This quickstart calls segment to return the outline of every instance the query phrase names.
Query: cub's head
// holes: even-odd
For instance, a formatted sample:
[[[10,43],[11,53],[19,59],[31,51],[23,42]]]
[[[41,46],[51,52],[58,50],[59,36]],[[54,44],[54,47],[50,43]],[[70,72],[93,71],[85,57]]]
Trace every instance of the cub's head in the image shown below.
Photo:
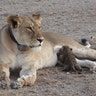
[[[32,14],[34,15],[29,15],[23,16],[13,15],[9,16],[7,21],[11,28],[14,36],[18,43],[24,45],[26,45],[31,48],[38,48],[42,46],[44,38],[42,35],[42,31],[41,24],[42,19],[40,15],[41,14]]]

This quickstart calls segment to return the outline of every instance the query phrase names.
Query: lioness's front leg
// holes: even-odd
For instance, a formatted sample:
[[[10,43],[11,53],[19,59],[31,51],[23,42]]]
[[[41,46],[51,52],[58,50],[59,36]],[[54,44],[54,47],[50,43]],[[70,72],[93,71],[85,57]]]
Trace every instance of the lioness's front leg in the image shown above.
[[[9,68],[8,64],[0,64],[0,80],[1,84],[0,82],[0,87],[5,88],[9,88],[10,84],[10,80],[9,77],[10,75]]]
[[[22,70],[20,72],[20,78],[17,79],[17,81],[11,84],[11,87],[15,89],[20,88],[24,86],[29,86],[33,85],[36,80],[36,69],[33,67],[31,66],[27,67],[26,66],[22,67]]]

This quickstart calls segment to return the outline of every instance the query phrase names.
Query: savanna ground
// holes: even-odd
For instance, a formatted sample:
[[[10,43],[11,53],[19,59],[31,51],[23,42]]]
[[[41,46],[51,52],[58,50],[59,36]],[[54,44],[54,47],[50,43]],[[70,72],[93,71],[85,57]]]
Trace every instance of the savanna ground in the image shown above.
[[[47,32],[52,31],[50,32],[55,32],[62,33],[68,36],[70,36],[77,40],[78,41],[80,41],[80,38],[86,38],[89,40],[91,36],[96,36],[96,0],[0,0],[0,28],[4,25],[6,24],[6,20],[9,15],[12,14],[22,14],[29,13],[40,12],[43,18],[42,24],[43,28],[43,31]],[[25,87],[17,90],[13,90],[9,89],[10,90],[4,90],[0,89],[0,96],[96,96],[96,75],[95,73],[91,73],[87,71],[85,71],[81,74],[71,73],[73,74],[68,74],[64,72],[63,72],[59,69],[61,68],[55,67],[51,68],[46,68],[38,71],[38,77],[36,82],[33,86],[29,87]],[[95,40],[94,43],[92,40],[92,44],[95,44]]]

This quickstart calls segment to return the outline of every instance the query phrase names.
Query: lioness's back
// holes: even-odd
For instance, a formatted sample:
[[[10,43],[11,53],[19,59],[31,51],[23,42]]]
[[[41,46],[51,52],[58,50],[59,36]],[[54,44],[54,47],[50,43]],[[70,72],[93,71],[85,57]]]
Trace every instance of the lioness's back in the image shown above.
[[[81,47],[83,45],[81,45],[73,39],[64,35],[64,34],[57,33],[45,32],[43,34],[46,39],[55,45],[70,45],[68,46],[72,45],[78,47],[76,46],[80,47],[79,46]]]

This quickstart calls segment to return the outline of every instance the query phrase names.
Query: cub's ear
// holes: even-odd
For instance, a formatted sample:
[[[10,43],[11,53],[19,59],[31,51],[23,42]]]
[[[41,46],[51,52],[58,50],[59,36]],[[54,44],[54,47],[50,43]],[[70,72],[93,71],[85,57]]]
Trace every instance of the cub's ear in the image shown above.
[[[7,22],[12,28],[17,28],[18,27],[22,24],[23,20],[23,18],[17,15],[12,15],[8,17]]]
[[[32,15],[32,16],[35,20],[38,25],[40,26],[41,24],[42,18],[40,14],[41,13],[36,13]]]
[[[70,48],[70,52],[71,51],[74,49]]]

